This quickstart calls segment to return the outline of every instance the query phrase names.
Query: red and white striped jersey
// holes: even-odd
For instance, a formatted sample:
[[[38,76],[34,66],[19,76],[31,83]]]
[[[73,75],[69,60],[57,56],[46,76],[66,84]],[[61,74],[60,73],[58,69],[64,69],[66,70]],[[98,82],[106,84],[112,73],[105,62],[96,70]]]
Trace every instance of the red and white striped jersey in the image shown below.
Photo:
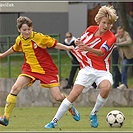
[[[101,49],[102,50],[104,54],[101,56],[99,56],[90,52],[86,51],[80,51],[78,47],[78,46],[73,50],[72,51],[72,52],[76,57],[80,63],[80,67],[82,68],[86,66],[89,66],[94,68],[98,70],[102,70],[109,71],[110,69],[110,56],[112,52],[114,45],[115,41],[116,43],[116,38],[114,34],[109,30],[104,34],[100,36],[94,36],[94,35],[98,29],[98,26],[91,26],[86,29],[86,31],[82,34],[81,38],[81,42],[82,40],[84,44],[85,44],[92,48],[99,49]]]

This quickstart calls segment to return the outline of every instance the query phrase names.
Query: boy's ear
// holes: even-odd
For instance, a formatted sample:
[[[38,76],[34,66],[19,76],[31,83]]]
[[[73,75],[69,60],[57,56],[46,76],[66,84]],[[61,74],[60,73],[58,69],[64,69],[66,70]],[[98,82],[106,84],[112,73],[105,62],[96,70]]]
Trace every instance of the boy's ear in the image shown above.
[[[18,32],[20,32],[20,29],[18,29]]]

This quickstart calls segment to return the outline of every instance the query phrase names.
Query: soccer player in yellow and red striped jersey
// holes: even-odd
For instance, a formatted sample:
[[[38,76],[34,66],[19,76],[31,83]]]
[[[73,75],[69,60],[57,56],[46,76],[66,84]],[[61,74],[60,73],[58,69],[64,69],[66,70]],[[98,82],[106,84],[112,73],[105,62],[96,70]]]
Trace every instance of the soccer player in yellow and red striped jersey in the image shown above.
[[[72,46],[66,46],[60,43],[55,39],[50,37],[50,36],[39,33],[33,31],[32,21],[27,17],[23,16],[20,16],[17,20],[17,27],[20,34],[16,39],[15,43],[10,49],[5,52],[0,54],[0,59],[1,59],[15,52],[23,52],[24,54],[24,59],[25,61],[22,67],[22,72],[18,77],[15,83],[12,87],[9,95],[8,95],[6,100],[7,102],[6,107],[5,105],[4,115],[0,117],[0,124],[7,126],[9,123],[9,119],[11,115],[13,109],[16,103],[18,94],[25,86],[32,85],[36,80],[40,80],[40,85],[41,87],[50,88],[50,91],[52,95],[57,101],[62,102],[65,97],[60,91],[59,86],[60,86],[59,82],[58,73],[58,68],[57,68],[47,50],[47,48],[53,48],[67,50],[71,50],[75,48]],[[80,119],[81,118],[76,115],[77,110],[73,106],[69,108],[69,110],[73,117],[76,121]]]

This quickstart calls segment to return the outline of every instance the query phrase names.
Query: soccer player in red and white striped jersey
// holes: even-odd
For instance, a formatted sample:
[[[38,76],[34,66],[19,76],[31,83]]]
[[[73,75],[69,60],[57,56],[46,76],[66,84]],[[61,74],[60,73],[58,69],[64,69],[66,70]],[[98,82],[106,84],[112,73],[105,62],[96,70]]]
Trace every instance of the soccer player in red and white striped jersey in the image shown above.
[[[99,127],[98,126],[97,113],[105,103],[107,100],[109,92],[113,82],[112,75],[109,71],[110,67],[110,58],[109,58],[113,49],[114,44],[116,40],[115,36],[110,30],[113,24],[117,19],[118,17],[113,6],[102,6],[95,17],[95,21],[96,21],[98,25],[96,26],[92,26],[88,27],[81,37],[76,40],[75,43],[77,46],[72,52],[76,57],[80,63],[81,68],[78,74],[72,90],[68,96],[68,97],[64,99],[57,112],[52,121],[46,125],[45,124],[46,129],[52,123],[54,123],[54,119],[59,120],[63,115],[68,108],[78,97],[81,93],[89,89],[91,85],[92,85],[94,81],[100,90],[100,93],[96,99],[96,103],[90,114],[90,125],[95,128]]]

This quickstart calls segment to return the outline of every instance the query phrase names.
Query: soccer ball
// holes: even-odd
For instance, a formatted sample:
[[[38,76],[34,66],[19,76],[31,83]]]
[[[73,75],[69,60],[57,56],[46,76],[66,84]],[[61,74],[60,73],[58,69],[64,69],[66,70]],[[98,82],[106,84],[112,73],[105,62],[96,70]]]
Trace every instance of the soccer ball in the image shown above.
[[[117,110],[113,110],[109,112],[106,117],[106,120],[109,126],[112,127],[117,128],[121,128],[122,127],[125,120],[125,116],[124,115],[121,111]]]

